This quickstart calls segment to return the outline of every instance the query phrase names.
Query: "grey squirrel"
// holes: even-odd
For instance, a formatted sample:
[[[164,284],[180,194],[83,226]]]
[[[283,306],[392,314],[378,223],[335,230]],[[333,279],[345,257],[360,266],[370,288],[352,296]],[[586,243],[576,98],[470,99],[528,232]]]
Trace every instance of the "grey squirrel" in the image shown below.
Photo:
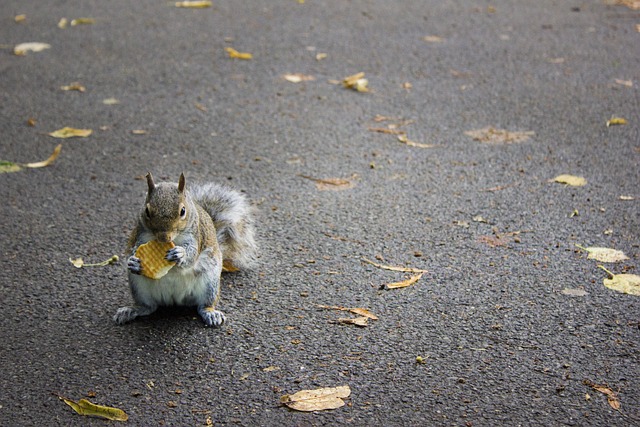
[[[195,306],[206,326],[220,327],[225,321],[225,315],[216,308],[220,291],[220,278],[222,270],[233,271],[250,267],[255,263],[256,246],[254,238],[253,209],[244,195],[236,191],[214,183],[194,185],[187,189],[184,174],[180,174],[178,184],[166,182],[155,183],[149,172],[146,176],[148,189],[145,205],[129,238],[127,249],[128,280],[135,305],[118,309],[114,317],[116,323],[123,324],[141,316],[149,315],[160,306],[172,305]],[[144,276],[140,259],[136,255],[137,247],[153,240],[175,243],[175,247],[167,251],[165,259],[176,264],[166,275],[156,280]]]

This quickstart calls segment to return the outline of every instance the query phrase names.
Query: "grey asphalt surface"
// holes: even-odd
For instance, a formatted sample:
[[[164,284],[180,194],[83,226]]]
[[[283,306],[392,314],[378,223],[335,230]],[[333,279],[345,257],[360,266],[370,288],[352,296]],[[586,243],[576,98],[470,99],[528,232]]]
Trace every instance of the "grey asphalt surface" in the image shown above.
[[[333,0],[215,1],[210,9],[178,9],[169,0],[24,2],[4,0],[0,9],[0,159],[26,163],[46,158],[58,143],[64,144],[59,158],[49,167],[0,175],[2,246],[0,261],[0,425],[13,426],[48,425],[99,426],[118,423],[82,417],[58,399],[58,395],[121,408],[130,416],[126,425],[241,426],[437,426],[628,426],[640,423],[640,299],[604,288],[605,272],[574,244],[622,249],[631,259],[606,267],[616,273],[640,274],[640,103],[640,13],[610,1],[437,1]],[[123,261],[107,267],[75,269],[68,258],[97,262],[123,252],[128,233],[142,205],[146,184],[139,179],[149,170],[158,178],[175,180],[183,170],[189,181],[224,181],[246,192],[259,207],[260,266],[253,271],[224,275],[221,306],[229,322],[220,330],[204,328],[194,309],[168,309],[126,326],[115,326],[111,315],[130,300]],[[352,391],[346,406],[332,411],[301,413],[280,406],[280,397],[303,389],[349,385]],[[527,142],[492,145],[473,140],[463,132],[486,127],[535,132]],[[381,263],[428,269],[416,285],[385,291],[380,286],[411,276],[362,263],[363,256]],[[318,305],[368,308],[380,318],[364,328],[335,323],[350,313],[321,309]],[[369,131],[403,121],[409,139],[438,146],[423,149],[400,143],[395,135]],[[331,82],[363,70],[372,92],[361,94]],[[319,179],[348,178],[354,188],[323,192],[302,175]],[[93,129],[89,138],[57,140],[46,134],[64,126]],[[52,48],[19,58],[11,48],[21,42],[47,42]],[[585,176],[588,185],[575,188],[547,181],[562,173]],[[610,387],[621,404],[618,412],[588,382]],[[57,28],[62,18],[94,17],[95,24]],[[316,80],[293,84],[283,79],[285,73],[305,73]],[[251,60],[229,59],[225,46],[254,54]],[[59,90],[75,80],[87,87],[84,93]],[[628,126],[605,126],[612,115],[627,118]],[[565,295],[565,288],[585,291],[582,296]],[[395,119],[376,123],[377,114]],[[26,14],[26,21],[14,23],[17,14]]]

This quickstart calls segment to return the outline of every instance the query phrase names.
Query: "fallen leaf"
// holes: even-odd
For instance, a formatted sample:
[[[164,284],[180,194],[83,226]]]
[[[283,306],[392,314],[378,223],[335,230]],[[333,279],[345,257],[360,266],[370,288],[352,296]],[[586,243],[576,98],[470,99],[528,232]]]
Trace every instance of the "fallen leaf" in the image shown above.
[[[250,60],[253,57],[251,53],[243,52],[238,52],[238,51],[231,47],[226,47],[225,50],[229,55],[230,58],[234,58],[246,60]]]
[[[123,410],[116,408],[106,406],[96,405],[85,399],[81,399],[77,402],[60,396],[59,398],[75,410],[78,414],[88,416],[93,416],[107,419],[115,421],[128,421],[128,415]]]
[[[148,133],[148,131],[147,130],[139,129],[135,129],[131,131],[132,134],[137,135],[144,135]]]
[[[52,154],[46,160],[38,162],[26,163],[17,163],[6,161],[0,161],[0,173],[15,172],[22,170],[24,168],[40,168],[48,166],[56,160],[61,151],[62,145],[60,144],[55,147],[55,148]]]
[[[632,196],[628,196],[622,195],[618,197],[620,198],[619,199],[623,201],[632,201],[636,199]]]
[[[120,103],[120,101],[118,99],[114,98],[107,98],[102,101],[103,104],[108,105],[115,105]]]
[[[565,295],[571,296],[578,297],[586,296],[588,293],[583,289],[579,289],[565,288],[560,292]]]
[[[34,42],[23,43],[19,44],[14,47],[14,54],[18,56],[23,56],[30,52],[39,52],[48,49],[52,46],[46,43]]]
[[[93,24],[95,23],[95,19],[91,18],[75,18],[77,19],[72,19],[70,23],[71,26],[84,25],[88,25]]]
[[[24,22],[26,19],[26,15],[24,14],[19,14],[21,15],[16,15],[14,18],[14,22],[19,23]]]
[[[627,7],[633,10],[639,10],[640,8],[640,0],[617,0],[617,4],[626,6]]]
[[[291,395],[285,395],[281,397],[280,402],[292,409],[300,411],[316,411],[340,408],[346,404],[342,399],[349,397],[351,393],[349,386],[340,386],[331,388],[323,388],[312,390],[303,390]]]
[[[426,359],[419,355],[417,356],[416,357],[416,363],[422,364],[426,364]]]
[[[305,175],[298,175],[303,178],[311,180],[315,182],[318,190],[323,191],[339,191],[349,189],[355,187],[355,183],[349,180],[340,178],[332,178],[320,179]]]
[[[594,259],[601,262],[611,263],[619,262],[630,259],[622,251],[614,249],[603,247],[584,247],[575,243],[575,246],[589,253],[587,259]]]
[[[420,148],[432,148],[437,146],[433,144],[429,144],[419,143],[409,140],[406,134],[400,134],[402,135],[398,135],[398,140],[403,143],[409,146]]]
[[[359,316],[361,317],[353,318],[340,318],[337,320],[339,323],[348,324],[352,324],[360,327],[364,327],[368,326],[368,318],[363,316]]]
[[[310,75],[305,75],[301,73],[296,73],[292,74],[287,74],[283,75],[283,78],[288,81],[292,83],[298,83],[307,81],[311,81],[315,80],[315,77]]]
[[[368,85],[368,80],[364,78],[365,74],[363,71],[358,73],[354,74],[344,78],[342,81],[344,87],[349,88],[355,90],[359,92],[369,92]]]
[[[615,79],[615,82],[616,84],[628,87],[633,87],[633,83],[632,80]]]
[[[604,285],[608,288],[622,293],[640,296],[640,276],[631,274],[613,274],[603,266],[597,266],[604,270],[610,277],[603,280]]]
[[[81,83],[77,82],[73,82],[68,85],[62,86],[59,88],[64,91],[74,91],[85,92],[86,89]]]
[[[571,186],[582,186],[586,185],[587,181],[584,177],[577,176],[566,174],[562,174],[557,176],[548,182],[554,182],[564,184]]]
[[[351,308],[338,306],[334,306],[318,305],[319,308],[335,310],[342,311],[346,311],[365,317],[369,318],[373,320],[378,320],[377,316],[366,309],[362,308]]]
[[[92,133],[92,129],[77,129],[69,127],[64,127],[48,134],[51,136],[57,138],[85,137],[89,137]]]
[[[423,40],[430,43],[440,43],[444,41],[445,40],[441,37],[437,36],[426,36],[422,38],[424,39]]]
[[[101,262],[88,264],[84,262],[82,258],[75,259],[69,258],[69,260],[76,268],[91,267],[100,267],[108,265],[113,264],[119,261],[119,257],[117,255],[113,255],[113,256],[106,260]]]
[[[175,3],[175,7],[184,8],[204,8],[211,7],[212,5],[212,1],[181,1]]]
[[[627,120],[623,118],[619,117],[613,117],[606,122],[606,126],[609,127],[615,125],[625,125],[627,124]]]
[[[425,273],[429,271],[425,270],[414,268],[403,267],[387,265],[380,264],[370,260],[366,258],[362,258],[362,261],[375,266],[379,268],[391,271],[405,272],[412,273]]]
[[[67,27],[68,23],[68,22],[67,18],[64,18],[64,17],[60,19],[57,25],[60,29],[64,29]]]
[[[618,399],[617,394],[606,385],[600,385],[593,382],[589,380],[584,380],[583,383],[584,384],[601,393],[606,395],[609,405],[615,410],[620,410],[620,403]]]
[[[463,132],[468,136],[472,137],[474,140],[490,144],[507,144],[523,142],[529,139],[536,132],[530,131],[518,132],[513,132],[501,129],[496,129],[492,127],[487,127],[485,128]]]
[[[420,273],[420,274],[413,276],[406,280],[398,282],[396,282],[384,285],[385,290],[386,289],[395,289],[407,287],[412,285],[415,283],[422,277],[423,273]]]
[[[326,58],[327,58],[328,54],[326,53],[317,53],[315,58],[316,58],[317,61],[320,61]]]

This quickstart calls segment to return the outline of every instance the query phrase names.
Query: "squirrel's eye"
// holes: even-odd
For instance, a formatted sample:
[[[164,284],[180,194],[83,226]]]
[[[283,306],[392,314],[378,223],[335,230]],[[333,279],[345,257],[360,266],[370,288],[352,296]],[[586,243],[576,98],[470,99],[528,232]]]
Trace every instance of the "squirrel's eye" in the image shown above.
[[[186,215],[186,208],[183,206],[180,211],[180,216],[183,217]]]

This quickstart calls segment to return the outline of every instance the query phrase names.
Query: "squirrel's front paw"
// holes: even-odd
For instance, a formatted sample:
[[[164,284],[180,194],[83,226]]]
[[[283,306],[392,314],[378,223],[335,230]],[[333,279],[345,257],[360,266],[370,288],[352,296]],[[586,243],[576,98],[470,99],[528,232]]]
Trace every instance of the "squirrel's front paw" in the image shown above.
[[[167,251],[167,253],[165,257],[168,261],[172,262],[176,262],[179,266],[180,265],[185,257],[186,253],[186,251],[184,247],[180,246],[175,246],[175,247]]]
[[[199,307],[198,311],[206,326],[215,327],[221,327],[225,323],[226,319],[224,313],[218,310],[216,310],[212,307]]]
[[[141,260],[138,258],[134,256],[130,256],[127,262],[127,266],[130,272],[138,275],[142,274],[142,269]]]

